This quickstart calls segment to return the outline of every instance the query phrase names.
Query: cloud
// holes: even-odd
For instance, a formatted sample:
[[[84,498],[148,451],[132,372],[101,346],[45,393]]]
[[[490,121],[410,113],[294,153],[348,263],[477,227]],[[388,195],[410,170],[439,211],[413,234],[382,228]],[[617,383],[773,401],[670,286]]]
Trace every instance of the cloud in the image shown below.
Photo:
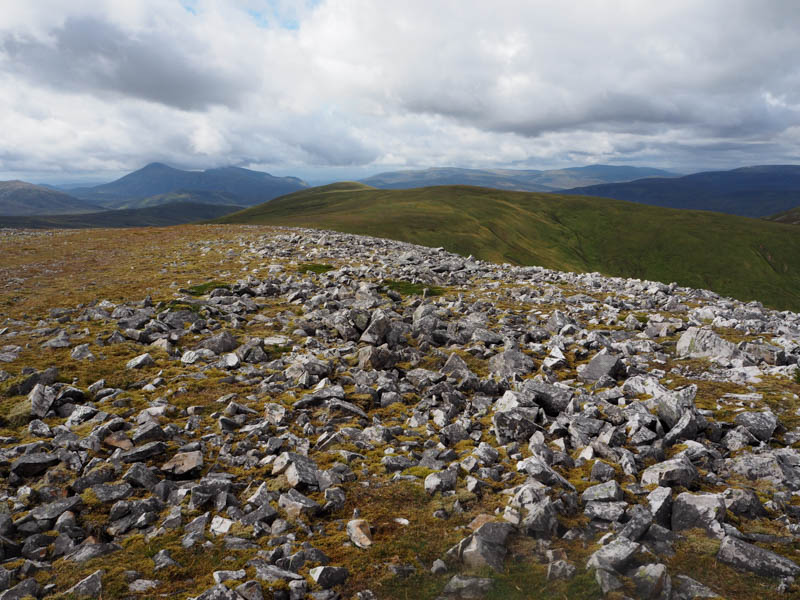
[[[200,45],[196,39],[190,44],[176,43],[176,39],[148,32],[132,36],[115,24],[89,17],[68,19],[62,26],[51,31],[49,40],[42,41],[32,38],[6,37],[2,46],[7,70],[20,78],[28,78],[36,83],[62,92],[97,94],[112,100],[116,97],[138,98],[185,110],[202,110],[216,104],[236,106],[242,93],[253,86],[253,82],[243,74],[205,64],[197,59],[195,48]]]
[[[449,165],[550,167],[597,162],[648,164],[689,170],[711,166],[798,161],[800,118],[800,13],[782,1],[711,0],[700,3],[684,0],[658,4],[629,1],[593,0],[557,8],[547,1],[509,0],[501,3],[349,0],[310,2],[278,0],[75,0],[69,3],[45,0],[10,5],[0,30],[0,172],[126,170],[156,159],[188,168],[250,163],[281,170],[317,168]]]

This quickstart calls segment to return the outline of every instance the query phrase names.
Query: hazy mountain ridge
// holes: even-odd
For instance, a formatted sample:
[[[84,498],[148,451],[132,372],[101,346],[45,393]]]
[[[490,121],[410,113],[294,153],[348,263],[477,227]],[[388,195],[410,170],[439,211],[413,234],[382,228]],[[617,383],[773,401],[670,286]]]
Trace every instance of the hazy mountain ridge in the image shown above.
[[[25,216],[37,214],[56,214],[83,213],[101,210],[101,207],[79,199],[63,192],[17,180],[11,181],[0,181],[0,215],[17,216]]]
[[[785,211],[800,205],[800,165],[762,165],[739,168],[727,171],[714,171],[702,172],[675,178],[649,178],[629,182],[594,185],[563,190],[564,193],[611,198],[663,207],[704,210],[754,217],[762,217]]]
[[[183,224],[216,218],[242,209],[244,207],[233,205],[218,205],[200,202],[187,202],[173,202],[140,208],[105,210],[99,212],[75,214],[17,216],[0,216],[0,227],[37,229],[54,228],[96,228],[107,227],[111,228],[132,227],[159,227]]]
[[[470,185],[520,191],[554,191],[569,187],[602,183],[625,181],[647,177],[668,177],[674,174],[664,170],[646,167],[597,165],[549,170],[479,169],[467,169],[451,167],[439,167],[420,170],[406,170],[385,172],[360,180],[363,183],[382,189],[408,189],[438,185]]]

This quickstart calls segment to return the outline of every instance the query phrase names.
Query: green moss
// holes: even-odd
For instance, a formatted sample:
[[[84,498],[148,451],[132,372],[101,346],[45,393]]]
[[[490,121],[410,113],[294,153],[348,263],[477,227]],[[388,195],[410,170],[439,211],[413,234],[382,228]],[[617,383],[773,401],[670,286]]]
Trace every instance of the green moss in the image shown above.
[[[432,473],[436,472],[435,470],[422,466],[416,465],[408,468],[403,471],[403,475],[408,475],[417,477],[423,479]]]
[[[183,290],[184,292],[194,296],[201,296],[208,293],[214,289],[221,288],[230,289],[230,285],[219,281],[214,280],[209,282],[192,286]]]
[[[335,269],[335,267],[331,265],[327,264],[313,263],[303,263],[297,266],[297,272],[302,273],[311,272],[317,274],[322,274]]]
[[[411,282],[391,280],[384,280],[380,283],[387,289],[406,296],[417,295],[423,295],[424,292],[427,297],[441,296],[445,292],[444,288],[433,285],[412,283]]]

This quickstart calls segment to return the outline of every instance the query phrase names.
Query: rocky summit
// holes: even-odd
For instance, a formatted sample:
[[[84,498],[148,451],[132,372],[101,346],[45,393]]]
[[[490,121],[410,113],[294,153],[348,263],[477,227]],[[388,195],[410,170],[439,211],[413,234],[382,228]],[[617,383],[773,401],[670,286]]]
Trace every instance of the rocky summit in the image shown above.
[[[434,249],[374,238],[311,230],[252,228],[202,229],[180,252],[205,257],[203,283],[177,281],[170,293],[64,305],[62,295],[51,295],[40,315],[4,304],[0,329],[0,598],[195,598],[201,600],[432,598],[631,598],[658,599],[799,597],[800,563],[800,316],[678,285],[487,263]],[[122,295],[146,274],[132,266],[118,281]],[[161,248],[163,265],[175,279],[182,276],[171,249]],[[57,246],[73,234],[41,234],[42,244]],[[15,234],[5,232],[1,243],[15,244]]]

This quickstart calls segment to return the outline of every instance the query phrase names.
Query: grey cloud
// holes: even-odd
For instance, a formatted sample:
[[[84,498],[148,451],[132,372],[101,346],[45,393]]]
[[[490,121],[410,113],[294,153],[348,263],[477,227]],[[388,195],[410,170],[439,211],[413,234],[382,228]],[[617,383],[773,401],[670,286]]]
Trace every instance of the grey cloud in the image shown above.
[[[191,55],[192,47],[186,47],[170,36],[153,33],[131,34],[110,23],[90,17],[69,19],[60,27],[50,32],[49,41],[16,37],[6,32],[1,47],[6,58],[3,65],[6,71],[60,90],[89,93],[109,93],[146,100],[186,110],[201,110],[215,104],[235,107],[243,93],[252,87],[252,82],[203,64],[199,57]]]

